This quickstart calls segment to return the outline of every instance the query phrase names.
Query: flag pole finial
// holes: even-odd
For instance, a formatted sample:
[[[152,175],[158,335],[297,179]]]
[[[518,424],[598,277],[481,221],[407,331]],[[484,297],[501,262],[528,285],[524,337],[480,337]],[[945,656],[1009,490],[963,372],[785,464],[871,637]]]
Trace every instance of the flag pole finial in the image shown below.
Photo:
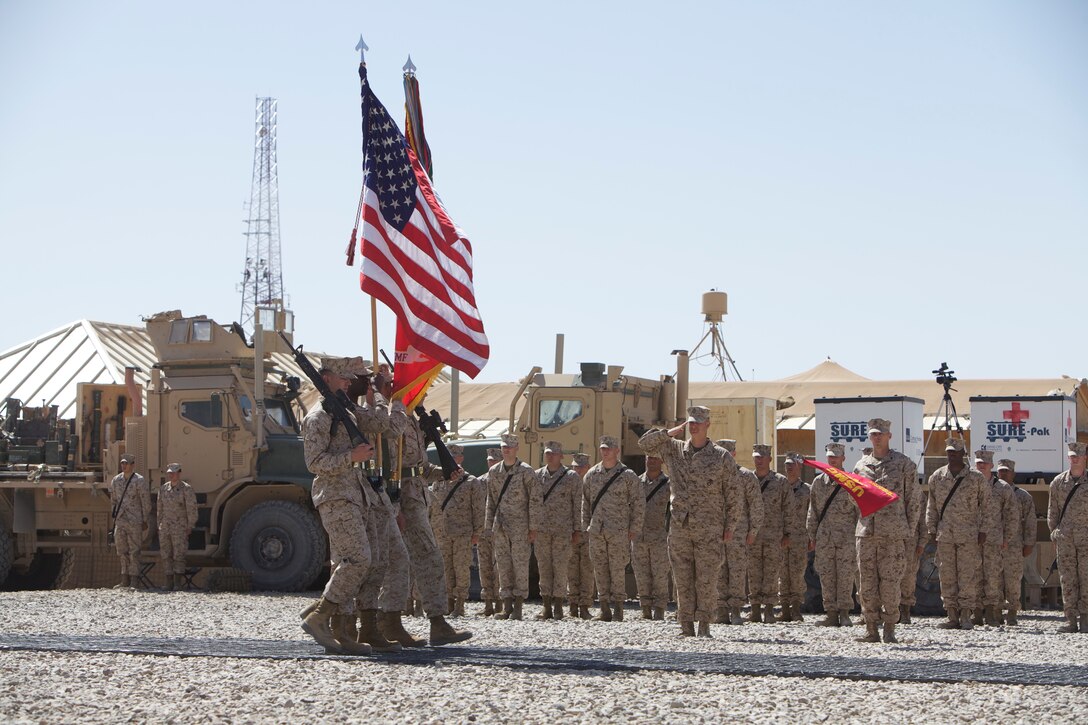
[[[355,47],[355,50],[359,51],[360,57],[360,63],[365,63],[365,51],[369,50],[369,49],[364,40],[362,34],[360,34],[358,43]]]
[[[409,53],[407,60],[402,69],[407,76],[414,76],[417,69],[415,65],[412,61],[410,54]]]

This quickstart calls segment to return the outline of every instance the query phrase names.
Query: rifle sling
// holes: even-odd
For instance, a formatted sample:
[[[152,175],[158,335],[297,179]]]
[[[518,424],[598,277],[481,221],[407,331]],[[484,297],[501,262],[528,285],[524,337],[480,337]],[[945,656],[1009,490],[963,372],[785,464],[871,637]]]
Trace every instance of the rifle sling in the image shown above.
[[[1073,496],[1081,486],[1082,482],[1078,480],[1078,481],[1071,489],[1067,496],[1062,508],[1055,526],[1055,528],[1059,528],[1067,508]]]
[[[818,519],[816,529],[818,530],[820,525],[824,519],[835,497],[839,492],[843,488],[841,484],[836,484],[834,489],[825,502]]]
[[[555,480],[544,494],[541,501],[546,502],[548,498],[554,490],[558,484],[565,476],[569,469],[561,466],[557,476]]]
[[[112,513],[112,517],[115,521],[123,503],[130,483],[135,475],[135,470],[127,479],[123,490],[122,495],[117,504],[113,509]]]
[[[943,520],[943,515],[947,506],[955,493],[967,474],[966,470],[957,477],[952,488],[942,505],[939,512],[938,521]]]
[[[599,503],[603,496],[607,491],[615,480],[627,469],[625,465],[620,464],[617,471],[612,476],[604,485],[597,494],[591,506],[590,518],[591,520]]]
[[[661,482],[659,482],[655,488],[651,490],[645,499],[647,503],[669,482],[669,478],[666,474]]]
[[[467,479],[468,475],[466,475],[456,482],[447,495],[441,505],[441,509],[443,512],[456,492]]]

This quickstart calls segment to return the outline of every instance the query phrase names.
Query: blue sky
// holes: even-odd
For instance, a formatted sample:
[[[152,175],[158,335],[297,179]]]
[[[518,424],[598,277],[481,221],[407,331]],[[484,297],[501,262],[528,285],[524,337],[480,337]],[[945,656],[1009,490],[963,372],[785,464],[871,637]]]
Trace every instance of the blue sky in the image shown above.
[[[506,381],[552,362],[555,333],[565,333],[567,370],[586,360],[625,365],[629,373],[653,378],[672,369],[671,349],[691,347],[703,336],[700,295],[713,287],[731,296],[724,338],[744,378],[771,379],[801,371],[829,357],[872,379],[922,378],[945,359],[966,378],[1088,376],[1082,286],[1088,231],[1088,4],[1080,2],[938,2],[504,3],[373,3],[188,2],[0,2],[0,239],[5,314],[0,351],[78,318],[137,324],[141,316],[176,308],[228,322],[238,315],[253,148],[253,98],[270,94],[279,100],[279,168],[284,284],[298,319],[298,340],[311,349],[370,355],[369,307],[342,255],[355,216],[361,161],[355,41],[365,33],[371,83],[390,110],[402,108],[401,67],[410,52],[418,71],[437,190],[475,248],[477,295],[493,356],[478,381]],[[392,319],[384,313],[378,327],[381,346],[392,351]],[[712,379],[713,368],[693,365],[694,379]]]

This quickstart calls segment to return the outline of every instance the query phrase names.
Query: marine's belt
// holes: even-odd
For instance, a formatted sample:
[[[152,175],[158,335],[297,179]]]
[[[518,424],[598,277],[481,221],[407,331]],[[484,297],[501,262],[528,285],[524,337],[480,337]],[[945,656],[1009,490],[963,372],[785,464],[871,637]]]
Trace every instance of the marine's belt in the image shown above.
[[[424,475],[424,466],[412,466],[410,467],[403,467],[400,469],[401,477],[403,478],[420,477]]]

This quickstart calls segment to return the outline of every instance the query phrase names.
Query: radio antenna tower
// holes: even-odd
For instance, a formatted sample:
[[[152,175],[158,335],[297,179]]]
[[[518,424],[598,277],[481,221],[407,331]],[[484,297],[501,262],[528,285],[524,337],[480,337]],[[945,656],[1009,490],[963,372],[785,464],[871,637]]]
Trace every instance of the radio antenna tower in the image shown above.
[[[247,240],[245,266],[240,287],[242,298],[239,322],[244,330],[252,332],[255,307],[271,305],[282,307],[284,298],[281,263],[277,157],[277,99],[259,96],[256,100],[254,157],[246,236]]]
[[[720,329],[720,324],[727,311],[727,294],[713,289],[702,295],[702,311],[704,315],[704,320],[708,327],[707,331],[691,351],[689,359],[697,359],[708,355],[712,358],[710,363],[719,369],[715,373],[720,372],[722,381],[729,381],[729,376],[726,372],[731,371],[736,381],[743,381],[735,363],[725,345]],[[710,341],[710,351],[697,356],[700,348],[706,341]]]

